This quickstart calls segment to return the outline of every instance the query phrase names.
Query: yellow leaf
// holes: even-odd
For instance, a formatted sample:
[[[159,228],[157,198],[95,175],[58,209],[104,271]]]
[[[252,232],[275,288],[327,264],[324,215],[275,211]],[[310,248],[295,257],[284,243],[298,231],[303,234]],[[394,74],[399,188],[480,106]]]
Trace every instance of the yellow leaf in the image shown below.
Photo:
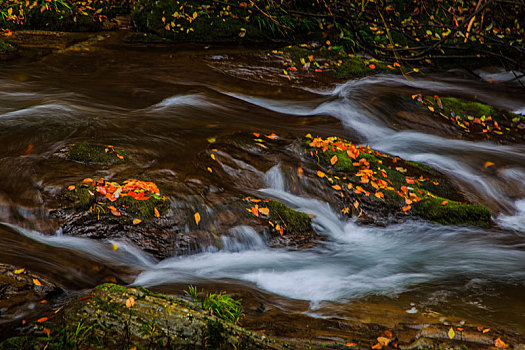
[[[114,251],[118,250],[119,246],[118,244],[114,243],[110,244],[112,245],[112,250]]]
[[[213,173],[213,170],[209,167],[207,167],[207,170],[211,173]]]
[[[499,348],[508,348],[508,344],[504,343],[501,339],[501,338],[498,337],[494,342],[496,347]]]
[[[336,190],[341,190],[341,187],[338,185],[333,185],[332,188]]]
[[[213,160],[217,160],[216,159],[214,154],[212,154],[210,155]]]
[[[143,221],[140,219],[134,219],[133,222],[134,225],[137,225],[141,223]]]
[[[156,218],[159,218],[160,216],[160,214],[157,208],[155,206],[154,210],[154,214]]]
[[[257,209],[259,210],[259,214],[260,213],[267,216],[268,214],[269,216],[269,210],[270,212],[269,208],[264,208],[265,207]]]
[[[198,212],[194,214],[194,218],[197,225],[198,226],[201,219],[201,217],[199,213]]]
[[[216,138],[209,138],[206,140],[210,143],[212,143],[216,142]]]
[[[135,302],[135,300],[133,296],[130,296],[126,301],[126,307],[130,308],[134,306]]]
[[[337,155],[335,155],[330,159],[331,165],[334,165],[338,160]]]
[[[453,328],[451,327],[448,332],[448,336],[451,340],[452,339],[455,337],[455,332]]]
[[[25,271],[25,269],[23,268],[15,270],[12,272],[15,274],[19,274]]]
[[[380,336],[380,337],[377,338],[377,341],[384,347],[388,346],[388,345],[390,342],[392,340],[385,337]]]
[[[41,283],[38,279],[34,278],[33,281],[33,283],[37,286],[41,286]]]
[[[432,106],[428,106],[428,109],[432,112],[434,112],[434,108]]]

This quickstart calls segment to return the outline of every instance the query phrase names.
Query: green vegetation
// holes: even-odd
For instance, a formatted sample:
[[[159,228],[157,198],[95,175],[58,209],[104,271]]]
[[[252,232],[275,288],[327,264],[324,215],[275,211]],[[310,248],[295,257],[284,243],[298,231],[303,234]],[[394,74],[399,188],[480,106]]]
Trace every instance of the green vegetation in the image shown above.
[[[328,175],[321,171],[317,171],[317,176],[323,179],[327,179],[330,187],[338,193],[337,197],[343,198],[344,206],[341,212],[349,214],[360,208],[360,203],[364,202],[370,210],[385,208],[388,213],[412,215],[444,224],[489,226],[491,221],[490,212],[486,207],[479,205],[462,203],[449,199],[441,198],[442,193],[454,195],[452,189],[435,170],[425,165],[415,162],[406,162],[399,158],[388,155],[364,146],[355,145],[348,141],[336,137],[322,138],[313,138],[308,134],[306,140],[306,153],[321,165],[328,168],[333,175]]]
[[[16,50],[16,47],[11,44],[4,41],[0,40],[0,53],[4,53],[14,51]]]
[[[216,293],[209,293],[204,291],[198,292],[197,287],[193,286],[189,286],[187,291],[184,292],[190,297],[192,301],[200,305],[202,309],[226,321],[236,324],[244,317],[243,308],[241,302],[229,296],[224,294],[224,292]]]
[[[70,146],[67,153],[67,158],[71,160],[86,163],[104,164],[107,165],[125,161],[127,156],[122,150],[118,150],[110,145],[103,145],[84,143],[77,143]]]
[[[446,225],[473,225],[485,227],[490,227],[491,218],[490,211],[484,206],[473,204],[463,204],[453,201],[448,201],[443,198],[435,197],[428,197],[414,204],[413,209],[416,214],[424,219]]]
[[[310,217],[306,214],[302,213],[290,208],[284,204],[277,201],[272,200],[266,203],[265,203],[270,210],[270,219],[276,222],[281,222],[287,232],[294,233],[302,233],[307,232],[311,230],[311,221]]]

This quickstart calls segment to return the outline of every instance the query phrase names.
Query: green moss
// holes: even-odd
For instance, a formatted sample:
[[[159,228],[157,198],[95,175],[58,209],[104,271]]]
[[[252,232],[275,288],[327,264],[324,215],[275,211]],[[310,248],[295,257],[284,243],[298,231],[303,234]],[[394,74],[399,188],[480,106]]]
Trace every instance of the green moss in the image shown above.
[[[495,116],[499,114],[493,107],[483,104],[476,102],[468,101],[456,98],[450,97],[445,97],[440,99],[443,106],[446,111],[453,112],[457,115],[464,116],[469,115],[477,117],[486,116]]]
[[[107,165],[122,162],[127,159],[126,155],[122,150],[114,149],[116,151],[114,152],[110,149],[106,153],[107,146],[94,144],[82,143],[79,143],[70,145],[67,155],[68,159],[84,163],[88,163],[105,164]],[[117,155],[117,154],[123,157],[125,157],[121,160]]]
[[[484,227],[489,227],[491,222],[490,211],[485,207],[481,205],[471,204],[461,204],[457,202],[449,200],[447,204],[443,205],[442,204],[446,199],[438,197],[427,197],[418,202],[413,204],[413,212],[422,218],[435,222],[448,225],[472,225]]]
[[[4,41],[0,40],[0,53],[2,53],[11,52],[16,50],[16,47],[9,43]]]
[[[309,231],[311,228],[311,221],[310,217],[306,214],[297,211],[290,208],[284,204],[280,202],[272,200],[266,204],[270,210],[270,219],[275,221],[279,221],[283,222],[285,228],[288,232],[301,233]]]
[[[129,196],[125,196],[123,197],[119,197],[115,203],[119,207],[125,206],[127,212],[137,217],[144,219],[151,219],[155,217],[155,207],[159,212],[161,214],[165,214],[169,209],[169,202],[166,200],[159,199],[152,197],[146,200],[138,201]]]

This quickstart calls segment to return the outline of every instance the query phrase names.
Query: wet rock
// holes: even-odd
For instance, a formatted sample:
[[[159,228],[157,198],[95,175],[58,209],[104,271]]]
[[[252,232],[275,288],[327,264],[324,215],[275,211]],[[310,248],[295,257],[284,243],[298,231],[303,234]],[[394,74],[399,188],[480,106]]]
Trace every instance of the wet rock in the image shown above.
[[[462,136],[473,139],[490,140],[496,141],[502,143],[522,143],[525,139],[525,117],[501,108],[497,108],[475,101],[469,101],[464,99],[453,97],[448,97],[413,95],[413,100],[424,106],[441,120],[445,121],[452,125]]]
[[[64,150],[63,151],[67,159],[87,164],[101,164],[108,165],[123,162],[127,159],[127,155],[123,150],[115,148],[111,145],[103,145],[84,143],[77,143],[71,145]]]
[[[3,349],[16,349],[48,344],[48,348],[59,347],[74,347],[87,348],[100,347],[107,348],[124,346],[128,348],[181,349],[283,349],[291,347],[284,342],[251,332],[221,319],[199,309],[197,305],[184,299],[153,293],[143,288],[128,288],[111,284],[106,284],[96,288],[88,295],[79,299],[68,306],[54,318],[44,323],[33,324],[26,329],[23,336],[11,338],[0,344]],[[293,348],[307,348],[302,346],[293,346]],[[47,332],[48,338],[43,337]]]
[[[0,319],[5,320],[15,316],[19,318],[23,317],[25,313],[28,313],[38,305],[42,305],[42,300],[47,302],[63,294],[63,290],[45,278],[27,271],[23,268],[13,266],[0,263]]]

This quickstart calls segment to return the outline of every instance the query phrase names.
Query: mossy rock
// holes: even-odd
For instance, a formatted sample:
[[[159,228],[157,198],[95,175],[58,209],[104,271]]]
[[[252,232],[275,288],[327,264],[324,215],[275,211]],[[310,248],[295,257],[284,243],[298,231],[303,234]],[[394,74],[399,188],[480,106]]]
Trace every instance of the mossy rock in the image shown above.
[[[109,165],[124,162],[127,158],[126,153],[119,149],[103,145],[84,143],[77,143],[69,146],[68,150],[66,155],[67,159],[88,164],[100,164]]]
[[[346,78],[359,77],[384,72],[395,74],[401,74],[400,68],[378,60],[364,57],[359,55],[347,54],[342,47],[338,47],[330,49],[322,47],[318,48],[306,46],[298,46],[296,45],[287,47],[281,50],[285,56],[289,58],[293,66],[300,67],[304,67],[305,62],[309,64],[311,70],[321,67],[328,68],[333,72],[337,78]]]
[[[463,203],[464,199],[460,192],[437,170],[419,162],[408,162],[400,158],[385,154],[364,146],[354,145],[349,141],[335,137],[324,139],[307,137],[305,141],[305,153],[321,166],[327,170],[328,174],[318,171],[317,176],[328,181],[327,187],[331,187],[330,191],[336,191],[336,197],[343,198],[342,212],[351,215],[361,215],[363,211],[370,217],[390,215],[398,217],[415,216],[442,224],[490,226],[491,220],[490,211],[482,205]]]
[[[7,42],[0,40],[0,54],[2,53],[6,53],[16,51],[17,49],[15,46]]]
[[[281,222],[288,233],[305,233],[312,230],[311,223],[311,218],[307,214],[299,212],[295,210],[290,208],[284,204],[274,200],[267,202],[266,204],[270,210],[270,220],[277,222]]]
[[[244,329],[214,316],[199,309],[198,305],[184,299],[153,293],[143,288],[129,288],[112,284],[105,284],[95,288],[87,296],[75,301],[44,324],[36,322],[25,327],[22,335],[8,339],[0,344],[1,349],[40,348],[56,349],[73,348],[91,349],[96,348],[124,348],[153,349],[202,349],[206,348],[223,349],[285,349],[284,343]],[[49,329],[49,336],[45,335],[44,328]]]
[[[463,134],[472,135],[486,139],[497,139],[501,141],[522,142],[525,138],[525,116],[519,115],[507,110],[496,108],[486,104],[454,97],[423,96],[414,95],[420,103],[424,105],[431,111],[441,116],[460,129]]]
[[[434,198],[430,197],[431,198],[426,198],[414,204],[413,207],[414,213],[420,217],[430,221],[446,225],[471,225],[485,227],[489,227],[491,222],[491,215],[489,210],[485,206],[474,204],[463,204],[453,201],[449,201],[443,198],[438,197]]]

